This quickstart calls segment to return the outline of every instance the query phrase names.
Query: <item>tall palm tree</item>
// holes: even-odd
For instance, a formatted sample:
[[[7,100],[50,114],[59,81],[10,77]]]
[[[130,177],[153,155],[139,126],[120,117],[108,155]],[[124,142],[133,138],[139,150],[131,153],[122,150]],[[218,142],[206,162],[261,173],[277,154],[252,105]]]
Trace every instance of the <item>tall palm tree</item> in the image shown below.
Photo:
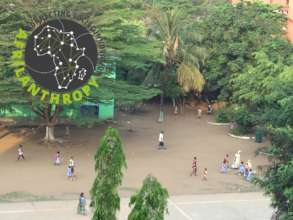
[[[201,40],[202,40],[198,33],[194,32],[191,26],[193,20],[188,20],[186,16],[179,10],[172,10],[162,11],[158,9],[152,9],[151,16],[153,21],[152,32],[158,39],[162,41],[162,49],[165,62],[165,69],[175,68],[177,77],[177,82],[180,86],[183,93],[194,92],[200,93],[203,89],[205,82],[204,78],[200,70],[200,68],[207,56],[207,53],[205,49],[199,46]],[[149,80],[150,76],[147,77]],[[153,72],[152,74],[157,74]]]

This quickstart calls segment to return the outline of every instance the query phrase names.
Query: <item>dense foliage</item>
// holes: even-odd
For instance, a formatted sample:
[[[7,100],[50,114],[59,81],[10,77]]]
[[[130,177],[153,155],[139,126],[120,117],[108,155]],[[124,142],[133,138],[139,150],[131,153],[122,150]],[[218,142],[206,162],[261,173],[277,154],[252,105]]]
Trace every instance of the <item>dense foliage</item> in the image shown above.
[[[233,79],[234,95],[234,101],[237,103],[245,103],[244,108],[249,117],[255,118],[254,122],[264,127],[271,139],[271,145],[268,149],[268,153],[270,154],[274,164],[268,170],[264,178],[257,181],[273,199],[273,205],[277,208],[280,219],[288,219],[293,217],[293,187],[292,183],[293,179],[292,166],[293,150],[293,121],[292,117],[293,113],[293,89],[292,85],[293,81],[293,45],[281,39],[272,41],[264,46],[263,48],[254,54],[254,61],[252,65],[247,65],[243,72]]]
[[[91,191],[91,196],[93,211],[93,220],[116,220],[116,213],[120,207],[120,199],[118,193],[118,186],[122,183],[123,173],[123,169],[126,168],[126,162],[121,139],[117,130],[113,128],[108,128],[105,133],[101,140],[100,145],[96,152],[95,157],[96,165],[95,163],[96,178],[93,184]]]
[[[15,103],[31,105],[33,101],[22,95],[22,91],[16,87],[13,78],[13,67],[9,66],[8,60],[14,48],[13,42],[19,28],[24,28],[28,33],[44,19],[63,16],[79,20],[98,36],[102,36],[106,42],[107,58],[117,64],[117,81],[101,77],[98,79],[100,87],[91,97],[91,101],[116,99],[118,104],[135,102],[148,99],[159,94],[178,100],[189,94],[200,96],[202,89],[204,99],[229,101],[232,106],[229,111],[221,110],[217,112],[217,120],[224,122],[232,119],[243,132],[249,132],[254,126],[261,126],[271,138],[271,145],[268,149],[273,163],[263,179],[257,181],[273,199],[273,204],[284,219],[292,217],[293,189],[292,156],[293,130],[293,46],[285,40],[283,31],[285,16],[277,12],[278,7],[259,3],[243,2],[233,5],[223,0],[203,1],[177,0],[66,0],[62,1],[54,0],[2,0],[0,7],[0,89],[1,93],[0,108],[6,108]],[[108,220],[112,219],[118,207],[117,199],[115,190],[108,195],[113,197],[113,204],[108,205],[114,208],[107,213],[103,213],[107,208],[97,206],[96,215],[106,215]],[[37,103],[32,105],[40,114],[49,113],[52,117],[58,108]],[[137,210],[144,212],[138,192],[135,198],[133,213]],[[113,183],[115,187],[120,184],[122,172],[116,167],[118,173]],[[93,188],[93,200],[100,201],[107,198],[97,197],[99,189]],[[103,187],[107,184],[102,179],[95,181]],[[107,134],[116,136],[115,130],[110,129]],[[103,138],[103,145],[108,146],[107,138]],[[148,188],[143,187],[140,193],[148,192]],[[123,165],[123,158],[119,157],[118,164]],[[96,170],[102,169],[98,163]],[[107,153],[98,151],[97,155]]]
[[[253,62],[253,53],[259,50],[265,43],[270,41],[283,35],[282,27],[285,19],[283,15],[275,12],[276,8],[266,4],[260,3],[248,3],[242,2],[236,5],[228,3],[207,7],[207,15],[201,18],[199,24],[199,31],[203,36],[204,45],[209,51],[209,57],[204,68],[204,74],[206,82],[206,94],[211,99],[219,98],[223,100],[229,100],[232,94],[232,90],[230,80],[236,75],[242,72],[245,65]]]
[[[128,217],[128,220],[142,220],[140,219],[149,220],[164,220],[164,216],[167,211],[167,205],[168,193],[166,189],[162,187],[156,178],[152,176],[147,176],[143,182],[143,186],[136,194],[131,197],[129,205],[134,207]]]

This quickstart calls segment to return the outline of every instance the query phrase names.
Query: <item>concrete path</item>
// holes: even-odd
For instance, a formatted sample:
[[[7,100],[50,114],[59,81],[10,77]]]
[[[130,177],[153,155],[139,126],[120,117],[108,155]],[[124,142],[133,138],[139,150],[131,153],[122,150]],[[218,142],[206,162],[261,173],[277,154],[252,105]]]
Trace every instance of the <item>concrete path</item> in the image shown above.
[[[169,199],[169,215],[166,216],[165,220],[253,220],[269,220],[273,210],[269,207],[270,202],[269,198],[264,197],[261,193],[242,193],[236,194],[231,194],[196,195],[174,196]],[[77,201],[47,201],[45,202],[10,203],[0,203],[0,219],[7,220],[85,220],[89,220],[91,216],[77,216],[76,211]],[[119,220],[127,220],[127,216],[130,211],[128,205],[129,199],[123,198],[121,202],[121,210],[119,214]]]

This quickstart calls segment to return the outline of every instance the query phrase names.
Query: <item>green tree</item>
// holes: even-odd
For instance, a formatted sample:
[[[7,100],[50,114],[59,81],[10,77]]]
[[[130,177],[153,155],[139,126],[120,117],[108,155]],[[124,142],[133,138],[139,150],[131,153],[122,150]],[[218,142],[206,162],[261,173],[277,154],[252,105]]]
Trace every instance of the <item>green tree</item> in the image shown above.
[[[156,178],[152,176],[149,176],[144,179],[142,188],[134,195],[131,197],[129,205],[134,207],[128,217],[128,220],[142,220],[140,219],[149,220],[163,220],[166,212],[167,214],[167,207],[168,191],[164,188],[161,185]]]
[[[293,150],[292,146],[293,142],[293,122],[292,118],[293,110],[293,89],[292,85],[293,81],[293,58],[292,54],[293,50],[293,45],[282,39],[275,39],[254,54],[254,61],[244,69],[242,73],[237,76],[232,80],[234,95],[234,102],[242,105],[242,107],[254,117],[254,121],[264,128],[270,138],[270,145],[267,149],[267,153],[269,154],[272,161],[272,166],[266,171],[265,175],[256,181],[263,188],[267,194],[272,196],[272,204],[277,210],[276,216],[280,219],[291,219],[293,216],[293,187],[292,182],[293,178],[292,165]]]
[[[2,109],[10,107],[16,104],[20,104],[28,106],[32,106],[32,111],[46,122],[46,130],[45,141],[55,141],[54,132],[54,126],[58,123],[58,119],[62,111],[63,107],[59,105],[55,106],[48,103],[40,103],[37,99],[33,99],[24,93],[13,78],[13,70],[21,65],[25,65],[23,59],[16,60],[10,65],[9,61],[12,52],[12,59],[15,48],[14,42],[17,31],[21,28],[26,29],[28,33],[46,20],[61,17],[71,18],[83,23],[93,34],[98,41],[100,34],[97,32],[98,26],[94,24],[96,12],[101,5],[93,1],[86,1],[82,0],[76,1],[68,0],[60,2],[61,1],[50,1],[6,1],[0,8],[1,13],[0,18],[1,35],[0,44],[0,58],[2,71],[0,75],[0,79],[1,89],[5,95],[0,103]],[[119,81],[115,81],[101,77],[99,80],[100,85],[99,90],[95,91],[89,99],[95,103],[100,100],[106,101],[115,98],[116,102],[120,104],[135,102],[148,99],[158,94],[158,90],[146,88],[142,86],[135,86]],[[79,118],[70,118],[71,121]],[[102,75],[107,73],[107,69]],[[76,106],[72,106],[74,109]]]
[[[126,168],[126,163],[125,156],[123,150],[122,142],[117,130],[113,128],[108,128],[105,133],[101,140],[100,145],[96,152],[95,157],[96,165],[95,163],[96,178],[93,184],[91,191],[91,197],[93,209],[94,210],[92,220],[116,220],[116,213],[120,207],[120,199],[118,193],[118,188],[122,181],[123,175],[123,169]]]
[[[203,73],[206,80],[206,85],[204,93],[212,99],[218,98],[224,100],[229,100],[233,94],[231,80],[236,75],[240,74],[246,65],[254,62],[253,53],[258,51],[264,45],[272,40],[281,38],[283,34],[283,27],[286,20],[284,15],[276,12],[277,6],[270,5],[257,2],[254,3],[241,1],[239,4],[222,3],[216,4],[207,8],[204,16],[199,19],[197,30],[203,35],[203,46],[207,48],[209,52],[209,56],[205,64]]]

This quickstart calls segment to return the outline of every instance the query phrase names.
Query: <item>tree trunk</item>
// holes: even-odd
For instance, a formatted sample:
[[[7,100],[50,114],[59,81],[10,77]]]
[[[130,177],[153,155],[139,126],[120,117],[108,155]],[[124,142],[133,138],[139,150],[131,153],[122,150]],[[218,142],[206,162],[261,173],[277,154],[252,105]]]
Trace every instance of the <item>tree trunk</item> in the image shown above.
[[[163,102],[164,100],[164,95],[162,91],[161,93],[160,98],[160,110],[158,122],[163,122],[164,120],[163,103],[164,104]]]
[[[47,125],[46,127],[46,131],[44,139],[44,141],[49,142],[54,142],[56,141],[54,133],[54,126],[51,125]]]

